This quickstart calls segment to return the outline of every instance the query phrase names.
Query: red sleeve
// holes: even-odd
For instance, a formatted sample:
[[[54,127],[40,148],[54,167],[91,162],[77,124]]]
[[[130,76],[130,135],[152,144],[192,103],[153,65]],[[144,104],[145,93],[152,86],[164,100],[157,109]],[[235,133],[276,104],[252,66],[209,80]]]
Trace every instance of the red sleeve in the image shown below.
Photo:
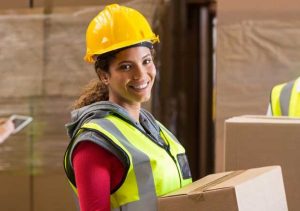
[[[78,192],[80,207],[80,211],[110,211],[110,192],[121,180],[125,172],[124,166],[118,158],[114,155],[108,151],[97,145],[89,141],[84,141],[77,146],[74,151],[72,159],[75,175],[76,184]]]

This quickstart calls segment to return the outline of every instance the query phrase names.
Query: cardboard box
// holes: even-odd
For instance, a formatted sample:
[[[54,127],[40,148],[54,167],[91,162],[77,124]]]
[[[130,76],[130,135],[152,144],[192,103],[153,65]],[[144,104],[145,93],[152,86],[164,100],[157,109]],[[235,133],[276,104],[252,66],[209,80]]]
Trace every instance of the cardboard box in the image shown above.
[[[161,211],[214,211],[284,211],[288,210],[286,200],[284,185],[280,166],[268,166],[266,167],[222,173],[212,174],[207,176],[179,190],[161,197],[158,199],[158,210]]]
[[[289,210],[294,211],[298,211],[300,206],[300,171],[299,167],[300,155],[299,151],[300,147],[300,119],[295,118],[279,117],[255,116],[241,116],[232,118],[225,121],[225,170],[227,171],[252,168],[263,166],[276,165],[281,165]]]
[[[233,116],[241,115],[246,113],[257,114],[265,114],[270,97],[270,92],[273,86],[282,82],[292,80],[299,76],[300,47],[299,43],[300,31],[299,19],[300,21],[300,1],[296,0],[277,0],[279,1],[269,0],[264,1],[258,0],[247,1],[229,0],[217,0],[217,1],[216,48],[215,81],[214,86],[216,95],[215,100],[216,113],[215,120],[215,165],[216,171],[224,171],[222,164],[224,156],[223,146],[224,140],[224,121]]]

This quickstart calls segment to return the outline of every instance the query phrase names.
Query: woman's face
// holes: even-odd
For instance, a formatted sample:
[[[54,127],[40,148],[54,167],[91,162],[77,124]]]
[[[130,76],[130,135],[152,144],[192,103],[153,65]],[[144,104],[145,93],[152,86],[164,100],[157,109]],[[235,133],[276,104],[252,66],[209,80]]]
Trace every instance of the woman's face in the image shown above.
[[[156,74],[156,70],[151,53],[149,48],[141,46],[126,49],[116,54],[115,58],[110,62],[109,69],[109,73],[105,73],[105,82],[108,86],[109,90],[109,100],[120,105],[124,107],[134,105],[140,106],[141,103],[146,101],[150,99],[152,87],[155,79]]]

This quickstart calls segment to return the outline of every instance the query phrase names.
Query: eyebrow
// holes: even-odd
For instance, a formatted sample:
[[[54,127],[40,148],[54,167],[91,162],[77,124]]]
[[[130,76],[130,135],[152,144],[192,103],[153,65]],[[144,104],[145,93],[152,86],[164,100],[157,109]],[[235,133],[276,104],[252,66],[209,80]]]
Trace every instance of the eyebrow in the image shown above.
[[[149,53],[142,57],[142,59],[143,59],[149,56],[151,56],[151,54]]]
[[[129,63],[133,61],[130,60],[126,60],[119,62],[118,65],[122,64],[123,63]],[[148,58],[146,57],[151,56],[151,54],[149,53],[145,55],[141,58],[143,59]]]

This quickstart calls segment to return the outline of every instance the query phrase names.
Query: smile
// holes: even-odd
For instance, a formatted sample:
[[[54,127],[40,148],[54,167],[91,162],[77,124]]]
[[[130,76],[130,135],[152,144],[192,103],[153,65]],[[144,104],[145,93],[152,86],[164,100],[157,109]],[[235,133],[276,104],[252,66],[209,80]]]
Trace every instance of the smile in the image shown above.
[[[144,89],[148,86],[149,82],[147,82],[142,84],[136,85],[131,85],[130,87],[134,88],[135,89],[140,90]]]

